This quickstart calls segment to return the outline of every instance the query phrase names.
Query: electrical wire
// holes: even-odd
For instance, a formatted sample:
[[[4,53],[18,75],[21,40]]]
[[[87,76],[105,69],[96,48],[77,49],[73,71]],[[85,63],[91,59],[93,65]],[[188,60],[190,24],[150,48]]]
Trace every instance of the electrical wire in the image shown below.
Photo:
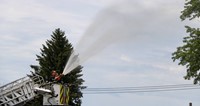
[[[88,91],[89,90],[113,90],[118,89],[116,90],[121,89],[147,89],[162,88],[173,88],[186,87],[190,87],[199,86],[199,85],[185,84],[181,84],[177,85],[167,85],[153,86],[147,86],[133,87],[116,87],[102,88],[88,88],[84,89]]]
[[[130,93],[145,92],[154,92],[169,91],[174,91],[185,90],[189,90],[200,89],[200,86],[199,85],[187,84],[179,84],[177,85],[166,85],[152,86],[148,86],[132,87],[113,87],[107,88],[109,87],[103,88],[87,88],[83,90],[83,94],[103,94],[118,93]]]

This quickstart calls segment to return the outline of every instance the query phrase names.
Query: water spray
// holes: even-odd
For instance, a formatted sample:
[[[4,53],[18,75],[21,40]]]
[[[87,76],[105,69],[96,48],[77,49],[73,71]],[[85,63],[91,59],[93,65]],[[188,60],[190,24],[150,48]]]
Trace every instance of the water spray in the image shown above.
[[[165,4],[160,4],[161,6],[159,7],[154,7],[154,6],[157,2],[152,3],[142,2],[132,2],[128,1],[130,2],[125,2],[117,4],[110,6],[99,12],[92,24],[91,24],[85,32],[83,36],[82,36],[75,49],[76,53],[73,51],[67,63],[63,73],[65,75],[71,71],[79,65],[86,61],[93,56],[101,52],[102,50],[111,45],[123,42],[132,42],[130,43],[137,41],[141,42],[141,43],[152,38],[162,38],[164,34],[158,33],[161,32],[166,32],[166,33],[174,30],[172,26],[175,26],[174,20],[171,16],[175,15],[174,14],[174,10],[172,11],[168,11],[171,10],[170,6],[162,6]]]

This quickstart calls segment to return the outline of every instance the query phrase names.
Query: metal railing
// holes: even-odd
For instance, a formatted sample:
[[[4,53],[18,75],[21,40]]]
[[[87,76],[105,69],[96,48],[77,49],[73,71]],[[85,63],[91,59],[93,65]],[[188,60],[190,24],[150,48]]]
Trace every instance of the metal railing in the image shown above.
[[[44,80],[42,76],[35,74],[30,77],[24,77],[14,81],[10,83],[0,87],[0,106],[8,106],[17,105],[21,103],[26,102],[32,99],[36,96],[38,95],[34,93],[34,86],[36,85],[38,86],[43,84],[44,82]]]

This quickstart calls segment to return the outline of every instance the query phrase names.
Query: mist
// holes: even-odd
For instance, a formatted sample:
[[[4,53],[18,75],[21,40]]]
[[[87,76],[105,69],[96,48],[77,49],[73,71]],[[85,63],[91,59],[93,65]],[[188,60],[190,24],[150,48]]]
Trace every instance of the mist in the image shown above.
[[[105,48],[115,44],[127,42],[132,42],[132,44],[137,41],[141,42],[141,43],[156,37],[160,38],[165,37],[167,32],[171,37],[174,28],[172,27],[176,26],[176,21],[178,17],[175,10],[171,9],[174,6],[170,4],[161,4],[161,2],[159,7],[156,7],[157,3],[144,2],[140,1],[142,2],[123,2],[114,4],[110,6],[99,12],[99,13],[96,17],[93,22],[88,28],[83,35],[75,48],[75,50],[72,54],[64,70],[63,74],[65,75],[78,66],[78,65],[83,63],[89,59],[93,56],[101,52]],[[161,32],[165,33],[165,34],[159,33]],[[77,56],[78,54],[78,58],[76,58]]]

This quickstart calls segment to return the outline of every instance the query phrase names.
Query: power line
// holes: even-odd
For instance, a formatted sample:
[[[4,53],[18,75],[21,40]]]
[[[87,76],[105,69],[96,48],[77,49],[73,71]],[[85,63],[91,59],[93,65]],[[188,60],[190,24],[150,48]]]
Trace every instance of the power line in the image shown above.
[[[196,89],[200,89],[198,88],[180,88],[178,89],[164,89],[150,90],[144,90],[132,91],[134,90],[130,91],[105,91],[101,92],[103,91],[99,92],[101,91],[89,92],[82,92],[85,94],[105,94],[118,93],[133,93],[146,92],[155,92],[168,91],[175,91],[186,90],[190,90],[194,89],[192,90]]]
[[[174,91],[185,90],[189,90],[200,89],[200,86],[199,85],[185,84],[180,84],[176,85],[166,85],[152,86],[148,86],[132,87],[113,87],[107,88],[109,87],[103,88],[87,88],[83,90],[83,93],[86,94],[103,94],[118,93],[130,93],[145,92],[154,92],[169,91]]]
[[[100,88],[87,88],[84,90],[106,90],[121,89],[145,89],[150,88],[148,89],[155,88],[170,88],[185,87],[189,87],[193,86],[191,87],[198,86],[200,85],[186,84],[179,84],[177,85],[166,85],[152,86],[147,86],[133,87],[111,87],[107,88],[109,87],[104,88],[106,87],[102,88],[104,87]]]

